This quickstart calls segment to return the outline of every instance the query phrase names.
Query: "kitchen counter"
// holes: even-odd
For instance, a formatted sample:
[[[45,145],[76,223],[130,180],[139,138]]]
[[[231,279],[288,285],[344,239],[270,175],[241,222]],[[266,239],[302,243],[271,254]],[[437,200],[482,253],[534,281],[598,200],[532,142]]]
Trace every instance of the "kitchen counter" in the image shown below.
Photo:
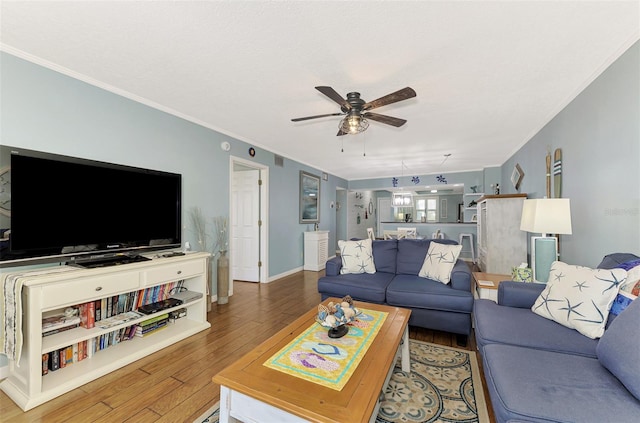
[[[443,234],[445,239],[450,239],[459,242],[460,234],[471,234],[475,247],[477,244],[477,226],[476,222],[456,222],[446,223],[398,222],[382,222],[380,226],[382,227],[382,231],[386,230],[395,231],[402,227],[416,228],[418,237],[423,238],[432,238],[432,235],[438,231]],[[461,258],[468,260],[471,259],[470,247],[468,241],[465,240],[461,254]],[[382,237],[383,232],[379,232],[378,237]]]

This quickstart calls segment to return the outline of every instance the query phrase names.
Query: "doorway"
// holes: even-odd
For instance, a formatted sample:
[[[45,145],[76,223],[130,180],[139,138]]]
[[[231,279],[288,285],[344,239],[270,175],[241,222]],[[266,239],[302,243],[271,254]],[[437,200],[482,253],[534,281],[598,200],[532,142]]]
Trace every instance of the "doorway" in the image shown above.
[[[230,274],[231,280],[239,280],[253,282],[266,282],[268,273],[268,167],[236,157],[230,156],[230,197],[229,226]]]
[[[336,214],[336,240],[335,249],[336,253],[339,253],[338,240],[347,240],[347,220],[346,216],[347,208],[347,190],[343,188],[337,187],[336,190],[335,208]]]

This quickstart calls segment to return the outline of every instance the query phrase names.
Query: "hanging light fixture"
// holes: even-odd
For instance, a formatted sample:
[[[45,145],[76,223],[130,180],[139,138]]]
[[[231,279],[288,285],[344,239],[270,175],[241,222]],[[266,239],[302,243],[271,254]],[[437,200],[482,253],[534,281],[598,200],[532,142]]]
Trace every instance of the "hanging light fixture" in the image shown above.
[[[394,192],[392,198],[392,202],[394,206],[403,207],[411,207],[413,202],[412,201],[412,192],[405,192],[399,191],[401,192]],[[404,167],[405,169],[404,161],[402,161],[402,166],[401,177],[404,178]]]
[[[393,199],[392,201],[394,206],[404,207],[408,207],[412,205],[412,194],[409,192],[397,192],[393,194]]]
[[[369,127],[369,122],[359,114],[359,112],[355,110],[351,110],[347,116],[340,121],[339,126],[340,131],[346,134],[355,134],[363,132]]]

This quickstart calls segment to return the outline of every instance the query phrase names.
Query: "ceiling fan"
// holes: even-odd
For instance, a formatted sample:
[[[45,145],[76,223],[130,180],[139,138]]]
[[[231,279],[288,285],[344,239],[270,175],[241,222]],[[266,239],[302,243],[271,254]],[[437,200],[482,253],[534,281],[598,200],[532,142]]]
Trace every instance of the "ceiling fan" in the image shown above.
[[[380,114],[369,112],[373,109],[415,97],[416,93],[412,88],[407,87],[379,98],[370,102],[366,102],[360,98],[360,93],[356,92],[350,92],[345,99],[332,88],[328,86],[317,86],[316,89],[337,103],[341,106],[341,112],[290,119],[294,122],[307,120],[331,116],[345,116],[340,122],[337,136],[349,134],[356,134],[365,131],[369,125],[367,119],[369,119],[397,127],[404,125],[407,121],[402,119]]]

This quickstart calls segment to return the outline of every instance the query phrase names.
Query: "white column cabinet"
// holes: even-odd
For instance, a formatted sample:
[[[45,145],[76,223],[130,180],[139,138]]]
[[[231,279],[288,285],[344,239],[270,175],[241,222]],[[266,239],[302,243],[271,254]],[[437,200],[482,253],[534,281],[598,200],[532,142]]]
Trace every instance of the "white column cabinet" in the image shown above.
[[[207,320],[206,291],[206,274],[208,253],[192,253],[182,256],[152,259],[148,261],[101,268],[85,269],[64,266],[23,273],[22,302],[22,324],[23,344],[19,367],[15,361],[9,360],[9,376],[0,384],[0,388],[25,411],[72,390],[104,375],[210,327]],[[99,328],[99,322],[91,329],[80,327],[44,337],[42,333],[42,314],[61,311],[68,307],[166,284],[181,281],[188,290],[202,293],[202,297],[162,312],[185,308],[187,315],[170,323],[158,333],[145,337],[135,337],[125,342],[120,342],[96,352],[91,356],[43,375],[43,355],[71,346],[150,319],[153,315],[141,317],[106,329]]]
[[[512,268],[527,261],[527,233],[520,230],[520,225],[523,203],[527,196],[526,194],[508,194],[504,195],[486,195],[478,200],[477,211],[478,219],[477,226],[478,248],[479,259],[478,264],[482,272],[500,274],[511,274]]]
[[[328,256],[328,239],[329,231],[313,231],[304,233],[304,265],[303,269],[306,270],[319,271],[324,269]]]

